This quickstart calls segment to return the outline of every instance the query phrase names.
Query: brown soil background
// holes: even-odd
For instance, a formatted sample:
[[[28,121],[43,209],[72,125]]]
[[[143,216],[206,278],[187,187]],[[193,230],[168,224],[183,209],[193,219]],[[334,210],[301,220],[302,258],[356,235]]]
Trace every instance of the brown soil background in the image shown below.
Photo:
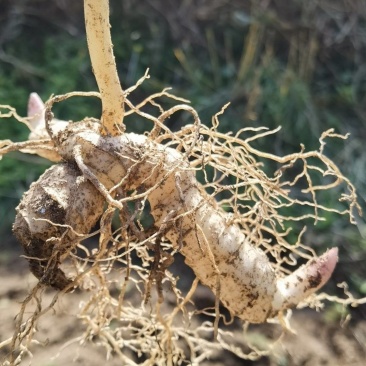
[[[353,319],[344,326],[340,320],[332,322],[325,320],[324,313],[320,313],[310,310],[299,310],[294,312],[290,325],[296,330],[297,334],[286,334],[280,344],[275,348],[273,356],[260,359],[256,361],[242,360],[225,351],[219,352],[210,359],[202,363],[203,366],[239,365],[280,366],[317,366],[323,365],[336,366],[351,365],[358,366],[365,365],[366,355],[366,319]],[[83,325],[76,317],[79,302],[86,298],[87,293],[79,291],[72,294],[64,295],[56,305],[54,312],[48,312],[39,323],[37,338],[42,343],[32,347],[33,356],[24,358],[22,364],[26,365],[30,364],[38,366],[85,365],[94,366],[103,364],[113,366],[121,365],[121,361],[112,354],[107,361],[105,349],[96,342],[81,343],[71,341],[81,336],[84,330]],[[20,304],[36,281],[28,269],[26,261],[18,254],[6,259],[6,265],[3,257],[0,272],[1,279],[0,294],[0,343],[11,336],[14,330],[15,317],[19,310]],[[265,343],[273,336],[273,327],[264,325],[252,328],[250,335],[256,344]],[[204,305],[210,295],[204,286],[198,289],[195,302],[200,305]],[[44,299],[49,300],[53,297],[53,290],[46,290]],[[2,349],[0,353],[0,361],[2,365],[6,356],[6,350]],[[233,329],[236,339],[240,340],[240,329]]]

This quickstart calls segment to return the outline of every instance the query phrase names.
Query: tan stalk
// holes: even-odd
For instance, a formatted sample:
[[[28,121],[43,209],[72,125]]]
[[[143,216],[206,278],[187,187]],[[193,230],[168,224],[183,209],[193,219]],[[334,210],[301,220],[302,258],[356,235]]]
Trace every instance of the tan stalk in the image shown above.
[[[85,22],[88,46],[93,70],[101,94],[102,104],[102,116],[101,120],[103,127],[103,133],[115,136],[122,134],[125,129],[123,122],[124,112],[124,94],[118,77],[111,38],[109,18],[109,0],[84,0],[84,6]]]

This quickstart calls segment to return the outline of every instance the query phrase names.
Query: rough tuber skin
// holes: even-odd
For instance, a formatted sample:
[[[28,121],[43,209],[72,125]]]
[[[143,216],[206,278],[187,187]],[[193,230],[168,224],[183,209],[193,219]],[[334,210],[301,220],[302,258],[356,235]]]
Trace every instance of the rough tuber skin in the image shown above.
[[[75,164],[63,163],[50,167],[37,181],[33,183],[17,208],[17,213],[13,229],[15,235],[22,245],[29,262],[32,273],[43,283],[61,290],[71,283],[59,267],[61,256],[68,251],[79,235],[88,234],[103,213],[103,207],[104,199],[95,188],[81,173]]]

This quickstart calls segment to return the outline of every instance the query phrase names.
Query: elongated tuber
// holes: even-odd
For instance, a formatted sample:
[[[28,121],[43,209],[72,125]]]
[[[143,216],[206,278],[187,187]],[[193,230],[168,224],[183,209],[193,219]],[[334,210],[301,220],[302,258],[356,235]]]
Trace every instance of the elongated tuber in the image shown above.
[[[181,252],[185,256],[186,262],[194,271],[197,277],[215,292],[220,287],[218,295],[223,303],[238,317],[253,322],[262,322],[275,315],[279,311],[295,305],[320,288],[329,278],[337,261],[337,250],[333,249],[316,260],[311,261],[287,278],[278,279],[265,253],[247,242],[238,225],[231,223],[227,214],[202,190],[189,165],[177,150],[154,143],[144,136],[132,134],[114,137],[102,137],[88,125],[80,123],[69,127],[57,134],[56,141],[60,154],[66,160],[77,163],[83,174],[94,182],[99,182],[96,186],[106,199],[110,199],[107,192],[117,185],[124,191],[136,189],[149,191],[148,196],[156,227],[169,225],[165,235]]]
[[[33,185],[19,206],[14,231],[30,257],[31,268],[37,277],[44,279],[51,257],[54,264],[54,280],[47,282],[60,289],[68,283],[62,271],[58,269],[59,258],[52,258],[55,246],[65,252],[71,242],[75,241],[75,232],[86,235],[102,214],[104,199],[117,208],[123,208],[123,200],[115,200],[116,192],[130,192],[134,190],[146,194],[157,229],[164,227],[164,234],[185,257],[185,261],[194,271],[197,277],[214,291],[226,307],[235,315],[245,320],[257,323],[274,316],[280,311],[296,305],[318,289],[329,279],[337,261],[337,250],[333,248],[319,258],[312,260],[287,277],[278,277],[266,254],[249,242],[241,230],[205,191],[196,180],[194,171],[181,153],[174,149],[154,142],[145,136],[129,133],[118,136],[100,136],[100,124],[90,121],[71,123],[53,121],[50,125],[53,141],[60,156],[67,162],[50,169]]]

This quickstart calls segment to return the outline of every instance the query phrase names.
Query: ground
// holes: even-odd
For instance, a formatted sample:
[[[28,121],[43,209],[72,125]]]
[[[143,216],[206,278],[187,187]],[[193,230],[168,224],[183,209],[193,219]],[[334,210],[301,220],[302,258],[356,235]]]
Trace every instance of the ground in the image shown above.
[[[291,324],[298,334],[286,334],[279,345],[275,348],[273,356],[255,361],[241,360],[226,352],[217,353],[212,359],[201,363],[204,366],[239,365],[249,365],[270,366],[274,365],[293,366],[303,365],[362,366],[366,357],[366,321],[362,319],[355,319],[342,326],[339,320],[335,322],[325,321],[323,315],[310,310],[302,311],[294,311]],[[32,365],[42,366],[81,365],[95,366],[103,364],[114,366],[120,365],[120,361],[112,355],[107,362],[105,349],[89,343],[71,342],[82,334],[83,329],[80,321],[72,315],[77,311],[78,305],[85,295],[80,291],[76,293],[65,295],[55,307],[56,311],[48,313],[41,322],[38,328],[39,340],[44,342],[33,348],[33,354]],[[24,299],[31,286],[35,284],[35,278],[30,274],[25,260],[19,257],[19,253],[15,256],[10,256],[1,260],[2,264],[0,271],[1,278],[0,295],[0,322],[1,326],[0,343],[12,335],[14,329],[15,317],[20,307],[19,303]],[[254,327],[250,334],[251,340],[257,345],[271,337],[272,330],[271,326],[258,328]],[[203,286],[198,292],[196,302],[204,302],[207,297],[207,291]],[[5,355],[4,350],[0,350],[0,358],[2,363]],[[51,289],[44,294],[50,298],[54,294]],[[25,358],[23,364],[29,364],[30,358]]]

